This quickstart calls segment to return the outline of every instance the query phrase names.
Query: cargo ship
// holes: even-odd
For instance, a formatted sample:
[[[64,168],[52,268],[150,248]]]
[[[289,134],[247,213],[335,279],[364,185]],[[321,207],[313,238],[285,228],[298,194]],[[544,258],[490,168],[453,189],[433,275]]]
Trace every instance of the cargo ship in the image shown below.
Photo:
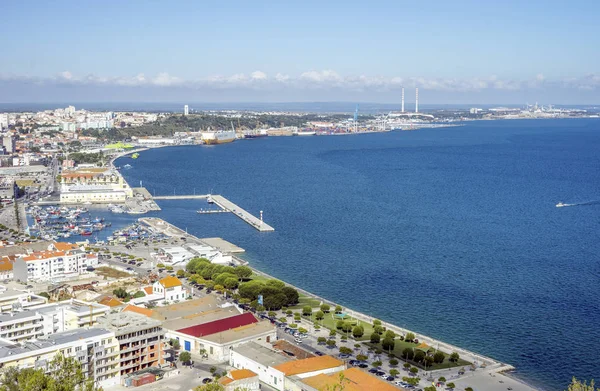
[[[235,131],[231,130],[230,131],[224,130],[219,131],[202,132],[201,138],[204,144],[208,144],[208,145],[228,143],[234,141],[236,137]]]
[[[265,129],[259,129],[257,130],[256,130],[244,132],[243,137],[246,139],[252,139],[256,138],[267,137],[269,132]]]

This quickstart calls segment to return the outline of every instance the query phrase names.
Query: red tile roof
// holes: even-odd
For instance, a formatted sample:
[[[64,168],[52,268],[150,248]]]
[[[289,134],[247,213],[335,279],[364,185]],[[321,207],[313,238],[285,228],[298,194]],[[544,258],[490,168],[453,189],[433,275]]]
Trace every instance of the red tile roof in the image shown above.
[[[234,316],[206,323],[177,330],[179,332],[195,337],[199,337],[206,336],[243,326],[249,325],[255,323],[259,323],[252,313],[245,313]]]

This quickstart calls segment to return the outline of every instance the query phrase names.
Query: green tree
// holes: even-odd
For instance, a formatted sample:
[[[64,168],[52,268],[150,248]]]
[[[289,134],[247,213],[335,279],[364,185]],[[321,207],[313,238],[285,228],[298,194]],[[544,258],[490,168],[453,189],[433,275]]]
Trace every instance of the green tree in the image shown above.
[[[321,304],[320,308],[324,313],[328,313],[330,310],[330,305],[328,304]]]
[[[334,347],[336,345],[336,341],[332,339],[328,339],[330,340],[327,340],[326,345],[330,347]]]
[[[183,351],[183,352],[179,354],[179,360],[184,363],[191,361],[191,355],[189,352],[185,351]]]
[[[467,387],[466,386],[465,391],[473,391],[472,387]]]
[[[374,332],[380,335],[382,335],[384,330],[382,326],[378,325],[379,326],[374,326],[373,328]]]
[[[389,364],[392,366],[396,366],[400,363],[399,362],[396,358],[393,358],[389,360]]]
[[[414,356],[413,359],[415,362],[419,362],[423,361],[426,355],[422,350],[417,350],[414,352]]]
[[[315,313],[315,319],[320,320],[322,320],[324,317],[324,312],[321,310],[320,310]]]
[[[252,274],[252,270],[250,267],[246,266],[239,266],[234,268],[234,272],[238,277],[241,280],[249,278]]]
[[[114,290],[113,289],[113,294],[118,297],[118,298],[123,299],[129,296],[128,292],[123,288],[118,288]]]
[[[329,334],[330,337],[336,336],[336,334],[337,334],[335,330],[331,330]]]
[[[343,309],[342,308],[340,305],[336,305],[334,313],[335,312],[337,314],[342,312]]]
[[[436,351],[433,357],[434,362],[437,363],[443,363],[443,362],[445,359],[445,354],[441,351],[437,350],[439,351]]]
[[[352,354],[353,351],[350,348],[342,346],[342,347],[339,348],[339,352],[343,354]]]
[[[293,305],[297,304],[299,301],[299,294],[297,290],[289,286],[283,286],[285,287],[281,288],[281,292],[286,295],[287,299],[287,301],[286,305],[290,306]]]
[[[322,337],[318,337],[317,340],[317,341],[319,344],[323,344],[326,343],[327,339],[327,338],[320,336]]]
[[[374,319],[373,322],[373,327],[377,326],[381,326],[382,324],[381,320],[377,319]]]
[[[312,307],[309,305],[305,305],[307,306],[303,306],[302,314],[305,316],[310,316],[312,313]]]
[[[429,387],[425,387],[424,390],[425,391],[436,391],[436,387],[432,386],[427,386]]]
[[[256,300],[261,292],[265,286],[261,281],[251,281],[245,282],[239,285],[238,291],[241,297],[250,299],[251,300]]]
[[[347,333],[351,331],[352,331],[352,324],[348,322],[343,322],[342,327],[342,331],[346,332]]]
[[[368,356],[360,354],[356,356],[356,359],[359,361],[366,361],[368,358]]]
[[[400,372],[396,369],[394,368],[389,371],[389,372],[391,376],[396,377],[397,377]]]
[[[93,391],[98,390],[93,384],[93,379],[86,379],[84,374],[78,361],[73,358],[66,358],[58,353],[48,365],[47,370],[30,368],[24,369],[19,369],[16,367],[11,367],[4,372],[0,382],[0,391],[39,391],[43,390],[54,391]]]
[[[371,365],[376,368],[381,366],[383,364],[382,361],[378,361],[380,360],[372,362],[372,364]]]
[[[406,370],[409,370],[411,366],[411,364],[409,363],[404,363],[403,366]]]
[[[450,356],[450,361],[457,362],[459,361],[460,357],[460,356],[457,352],[453,352]]]
[[[179,340],[175,339],[176,338],[171,338],[169,342],[170,344],[175,350],[179,350],[180,346],[180,344]]]
[[[415,334],[411,332],[408,332],[405,337],[405,341],[408,342],[413,342],[415,338]]]
[[[408,348],[404,348],[401,354],[402,358],[411,360],[414,356],[414,350],[410,348],[406,347]]]
[[[573,377],[572,381],[567,390],[568,391],[600,391],[600,388],[595,389],[595,384],[593,379],[588,386],[586,381],[582,382]]]
[[[223,286],[231,290],[236,289],[238,286],[238,280],[237,278],[229,277],[231,278],[227,278],[223,283]]]
[[[390,351],[394,349],[395,343],[394,339],[390,338],[384,338],[382,342],[382,348],[385,350]]]
[[[392,338],[392,339],[396,338],[396,334],[392,331],[391,330],[387,330],[384,335],[384,338]]]
[[[379,334],[375,332],[373,332],[370,337],[370,341],[375,344],[380,342],[380,338],[381,338]]]
[[[446,387],[452,390],[456,387],[454,383],[452,382],[448,383],[447,382]]]
[[[444,383],[446,382],[446,378],[442,376],[443,377],[439,377],[438,380],[439,382]]]
[[[418,368],[416,367],[411,367],[410,369],[410,373],[414,375],[416,375],[418,372]]]
[[[344,322],[343,320],[338,320],[336,323],[336,329],[341,330],[343,328]]]
[[[364,334],[364,329],[362,326],[358,325],[354,327],[352,331],[353,337],[357,339],[362,337]]]
[[[184,277],[186,273],[185,272],[183,269],[179,269],[176,273],[176,276],[180,278]]]

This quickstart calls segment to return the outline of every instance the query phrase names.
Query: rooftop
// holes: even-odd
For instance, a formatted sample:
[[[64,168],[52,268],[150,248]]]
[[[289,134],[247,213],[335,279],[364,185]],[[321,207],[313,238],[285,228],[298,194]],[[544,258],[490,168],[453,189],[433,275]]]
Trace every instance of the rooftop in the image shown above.
[[[45,337],[41,337],[36,341],[21,344],[13,343],[5,339],[0,340],[0,360],[11,356],[28,353],[33,353],[41,349],[56,347],[76,341],[104,335],[113,335],[113,333],[108,330],[101,328],[81,328],[76,330],[61,332],[49,335]]]
[[[230,307],[226,308],[216,308],[196,314],[192,314],[176,319],[164,321],[163,326],[165,329],[174,330],[178,330],[206,323],[238,315],[241,313],[234,307]]]
[[[170,276],[168,276],[158,281],[165,288],[169,288],[178,286],[182,286],[182,284],[180,280],[176,277]]]
[[[11,255],[17,255],[26,254],[32,251],[40,251],[47,250],[49,245],[50,245],[54,242],[42,241],[44,242],[39,242],[23,244],[13,245],[2,247],[0,247],[0,256]]]
[[[158,307],[153,310],[154,314],[152,316],[153,318],[163,320],[180,318],[188,315],[195,314],[209,310],[214,309],[218,307],[216,297],[213,295],[208,295],[203,298],[183,301],[179,303],[161,307]]]
[[[291,360],[275,351],[254,342],[250,342],[233,348],[232,350],[239,354],[264,366],[274,366],[282,364]]]
[[[275,366],[274,368],[285,374],[287,376],[291,376],[306,373],[343,366],[345,363],[331,356],[325,355],[304,359],[291,361],[286,363]]]
[[[98,304],[105,305],[111,307],[116,307],[124,304],[113,296],[106,296],[97,302],[100,303]]]
[[[143,315],[147,317],[151,317],[154,313],[154,311],[150,309],[137,306],[130,304],[123,309],[123,312],[128,311],[136,313]]]
[[[220,344],[227,344],[244,339],[256,337],[255,336],[275,331],[275,327],[268,321],[263,321],[251,324],[235,328],[225,331],[213,334],[205,337],[201,337],[203,340]]]
[[[195,337],[205,337],[216,333],[220,333],[229,330],[259,322],[252,313],[244,313],[218,320],[176,330],[179,332]]]
[[[322,390],[327,388],[331,388],[340,383],[340,374],[344,374],[344,391],[362,391],[366,390],[389,391],[398,391],[398,389],[388,383],[357,368],[351,368],[343,371],[330,374],[321,374],[316,376],[305,378],[300,380],[301,382],[318,390]]]
[[[258,376],[257,374],[252,371],[248,369],[239,369],[237,370],[232,370],[229,374],[230,377],[234,380],[239,380],[253,377]]]
[[[154,327],[160,327],[162,322],[137,313],[126,311],[128,312],[110,313],[98,319],[98,327],[102,327],[114,331],[116,335],[123,335],[131,332],[135,332]]]

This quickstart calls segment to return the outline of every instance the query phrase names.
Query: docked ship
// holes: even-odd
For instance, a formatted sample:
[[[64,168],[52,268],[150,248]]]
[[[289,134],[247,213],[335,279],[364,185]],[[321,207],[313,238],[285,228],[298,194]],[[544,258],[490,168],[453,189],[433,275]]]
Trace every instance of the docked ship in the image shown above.
[[[223,130],[219,131],[202,132],[201,138],[204,144],[212,145],[215,144],[220,144],[232,142],[236,139],[236,134],[234,130]]]
[[[293,133],[294,136],[312,136],[316,135],[316,131],[305,130],[301,130]]]
[[[268,133],[267,129],[259,129],[255,130],[244,132],[243,137],[246,139],[252,139],[256,138],[267,137]]]

